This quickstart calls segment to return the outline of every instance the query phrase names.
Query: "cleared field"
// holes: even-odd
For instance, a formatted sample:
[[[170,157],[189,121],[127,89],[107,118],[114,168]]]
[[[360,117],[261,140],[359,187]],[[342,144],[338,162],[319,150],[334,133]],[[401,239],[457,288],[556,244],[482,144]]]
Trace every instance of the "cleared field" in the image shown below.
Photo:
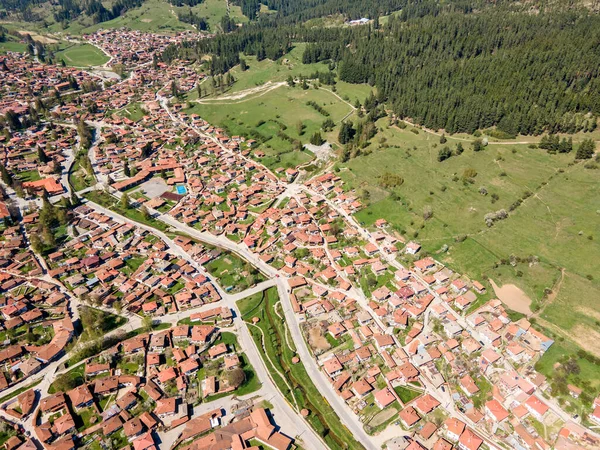
[[[26,52],[27,50],[27,45],[19,42],[11,41],[7,41],[3,42],[0,42],[0,54],[3,54],[9,52]]]
[[[365,152],[370,153],[353,159],[340,166],[339,175],[362,195],[368,206],[357,214],[357,219],[368,226],[381,217],[386,218],[395,230],[408,239],[416,239],[431,253],[454,269],[481,280],[487,275],[498,284],[512,283],[524,290],[532,299],[534,312],[544,307],[545,290],[553,288],[560,277],[560,268],[565,268],[565,280],[557,297],[543,311],[540,317],[555,325],[569,338],[586,348],[585,343],[600,337],[594,330],[600,320],[600,284],[597,276],[600,250],[600,192],[597,188],[600,182],[600,171],[583,168],[583,164],[573,164],[574,154],[552,155],[541,149],[532,149],[525,145],[500,144],[487,146],[482,152],[474,153],[467,141],[463,143],[465,152],[440,163],[436,158],[441,147],[438,136],[419,130],[418,134],[388,126],[386,118],[377,123],[382,130]],[[489,229],[484,222],[484,215],[502,209],[510,212],[508,218],[498,221]],[[396,187],[384,187],[380,182],[385,174],[399,175],[404,182]],[[513,267],[508,263],[511,256],[523,259]],[[434,213],[430,220],[424,220],[424,210]],[[446,144],[453,149],[458,141],[449,139]],[[511,204],[519,200],[523,202],[511,212]],[[464,177],[466,169],[472,169],[468,180]],[[538,261],[531,264],[530,255],[534,255]],[[386,139],[384,147],[379,143],[382,137]]]
[[[196,104],[185,112],[198,114],[210,123],[226,128],[231,135],[243,135],[254,138],[263,143],[259,148],[268,156],[262,162],[270,168],[293,166],[309,161],[313,156],[306,152],[293,151],[293,140],[300,140],[303,144],[309,142],[310,137],[321,128],[322,123],[327,117],[305,103],[313,101],[326,110],[332,120],[337,123],[348,114],[352,112],[352,108],[330,92],[323,89],[310,89],[304,90],[299,87],[292,88],[285,85],[264,94],[257,94],[237,100],[225,100],[217,102]],[[338,127],[332,132],[327,134],[323,133],[323,137],[336,143]],[[299,128],[300,121],[303,127],[301,134]]]
[[[88,44],[74,44],[62,49],[55,54],[58,61],[63,60],[66,64],[66,65],[78,67],[99,66],[108,62],[109,58],[106,54],[96,47]]]
[[[180,22],[177,17],[173,7],[167,2],[163,0],[148,0],[143,3],[141,7],[128,11],[123,15],[110,21],[104,22],[85,28],[83,32],[91,32],[103,28],[117,28],[126,27],[135,30],[150,32],[161,32],[165,33],[189,30],[194,29],[191,25]]]

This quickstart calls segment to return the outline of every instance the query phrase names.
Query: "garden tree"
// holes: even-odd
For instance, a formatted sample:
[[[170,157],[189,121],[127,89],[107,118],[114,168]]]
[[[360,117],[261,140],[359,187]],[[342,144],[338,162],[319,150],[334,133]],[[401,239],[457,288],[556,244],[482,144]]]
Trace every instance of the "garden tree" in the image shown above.
[[[43,248],[43,246],[42,242],[38,233],[32,233],[30,236],[30,243],[31,247],[35,253],[40,254]]]
[[[72,207],[75,207],[80,205],[80,199],[75,191],[72,191],[71,196],[71,203]]]
[[[171,96],[177,98],[180,96],[179,90],[177,84],[175,80],[173,80],[171,84]]]
[[[12,176],[7,170],[4,164],[0,164],[0,175],[4,183],[9,186],[13,186],[14,181]]]
[[[472,142],[472,148],[474,152],[478,152],[484,149],[483,143],[481,139],[476,139],[476,140]]]
[[[38,161],[43,164],[47,163],[49,160],[49,159],[46,154],[42,148],[38,146],[37,151]]]
[[[596,145],[593,139],[584,139],[579,146],[576,153],[576,159],[589,159],[593,157],[595,152]]]
[[[236,388],[240,387],[245,381],[246,377],[243,369],[238,367],[231,370],[227,372],[227,380],[230,387]]]
[[[93,140],[93,136],[92,132],[90,128],[81,117],[77,122],[77,130],[80,141],[80,147],[85,150],[89,149],[91,145]]]
[[[319,132],[315,132],[311,137],[310,139],[310,143],[317,146],[321,146],[325,142]]]
[[[9,110],[5,112],[4,117],[4,121],[9,128],[13,130],[18,130],[22,128],[22,124],[19,118],[18,114],[16,114],[13,110]]]
[[[75,388],[85,383],[83,376],[77,372],[67,372],[56,377],[52,385],[56,392],[66,392]]]
[[[124,164],[123,171],[124,169],[124,174],[125,176],[130,177],[131,175],[131,173],[128,161],[125,161]]]
[[[126,192],[124,193],[123,193],[119,202],[120,207],[125,210],[130,208],[130,201],[129,196]]]
[[[464,151],[464,149],[462,143],[458,142],[456,146],[454,152],[456,156],[461,155]]]
[[[338,136],[338,139],[341,144],[346,144],[350,142],[355,137],[356,131],[353,126],[352,122],[346,122],[346,121],[342,123]]]
[[[151,216],[149,212],[147,207],[144,205],[143,204],[140,208],[140,213],[141,211],[142,217],[146,220],[152,219],[151,218]]]
[[[201,98],[202,98],[202,89],[201,84],[199,84],[197,85],[197,89],[198,97]]]
[[[450,158],[453,154],[449,147],[445,146],[439,150],[438,153],[438,161],[442,162],[443,161]]]
[[[49,227],[44,227],[42,230],[42,239],[44,243],[44,245],[50,248],[55,248],[56,246],[56,239],[53,232],[52,231]]]
[[[142,319],[143,329],[146,331],[151,331],[153,328],[154,321],[152,317],[148,315],[144,315]]]

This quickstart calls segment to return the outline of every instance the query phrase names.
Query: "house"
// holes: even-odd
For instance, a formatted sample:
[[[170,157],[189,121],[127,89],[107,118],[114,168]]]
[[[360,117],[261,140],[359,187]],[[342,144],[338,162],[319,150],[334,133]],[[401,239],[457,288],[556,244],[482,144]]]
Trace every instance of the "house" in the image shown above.
[[[462,434],[465,429],[466,425],[461,421],[455,418],[449,418],[444,421],[443,427],[446,437],[450,440],[456,442]]]
[[[486,415],[495,422],[499,423],[505,420],[509,415],[508,411],[495,399],[493,399],[485,403],[485,408],[484,408]]]
[[[420,417],[412,406],[403,409],[399,414],[400,419],[403,425],[407,428],[411,427],[420,420]]]
[[[470,430],[471,429],[466,428],[459,438],[459,450],[478,450],[483,443],[483,440]]]
[[[323,362],[323,367],[326,373],[332,378],[340,374],[343,368],[337,357],[335,355]]]
[[[390,391],[388,387],[382,389],[374,394],[375,403],[379,406],[379,408],[383,409],[390,405],[397,399]]]
[[[68,396],[73,406],[76,410],[90,406],[93,402],[93,397],[89,389],[88,385],[84,384],[73,389],[67,392],[67,396]]]
[[[532,395],[528,398],[524,404],[528,411],[538,420],[542,421],[544,416],[549,409],[549,407],[538,398]]]

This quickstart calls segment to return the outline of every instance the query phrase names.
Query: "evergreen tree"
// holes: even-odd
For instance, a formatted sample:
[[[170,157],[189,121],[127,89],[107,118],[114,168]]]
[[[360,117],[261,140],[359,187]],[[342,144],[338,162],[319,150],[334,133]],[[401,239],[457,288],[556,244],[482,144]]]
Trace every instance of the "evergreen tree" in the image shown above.
[[[123,193],[122,195],[119,203],[121,208],[124,210],[126,210],[130,208],[130,201],[129,197],[127,193]]]
[[[9,186],[13,186],[14,181],[12,175],[7,171],[6,167],[2,164],[0,164],[0,174],[2,179],[5,184]]]
[[[589,159],[593,157],[595,152],[596,145],[593,139],[584,139],[581,143],[576,153],[576,159]]]
[[[338,139],[341,144],[346,144],[350,142],[354,138],[356,131],[353,126],[352,122],[343,122],[339,132]]]

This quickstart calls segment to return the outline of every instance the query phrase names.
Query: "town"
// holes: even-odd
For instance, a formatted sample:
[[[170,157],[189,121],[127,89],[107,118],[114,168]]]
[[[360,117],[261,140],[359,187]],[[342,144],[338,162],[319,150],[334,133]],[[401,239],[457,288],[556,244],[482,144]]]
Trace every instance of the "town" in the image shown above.
[[[408,240],[392,231],[383,217],[367,229],[353,216],[363,208],[360,197],[327,165],[308,175],[296,167],[267,168],[253,138],[229,135],[187,108],[180,94],[195,90],[206,76],[186,60],[167,65],[155,57],[169,45],[190,38],[192,32],[164,35],[117,29],[82,36],[111,58],[102,71],[48,65],[29,55],[10,52],[0,58],[0,112],[6,124],[0,137],[1,173],[0,301],[2,345],[0,352],[0,440],[7,450],[94,448],[98,449],[317,449],[330,447],[402,450],[552,449],[599,448],[600,395],[584,417],[568,414],[550,382],[533,367],[555,342],[535,327],[535,321],[513,315],[501,301],[488,295],[489,283],[457,273],[422,251],[418,239]],[[587,394],[585,385],[567,385],[568,397],[574,401]],[[575,362],[569,359],[556,371],[568,371]],[[106,74],[111,66],[121,73]]]

